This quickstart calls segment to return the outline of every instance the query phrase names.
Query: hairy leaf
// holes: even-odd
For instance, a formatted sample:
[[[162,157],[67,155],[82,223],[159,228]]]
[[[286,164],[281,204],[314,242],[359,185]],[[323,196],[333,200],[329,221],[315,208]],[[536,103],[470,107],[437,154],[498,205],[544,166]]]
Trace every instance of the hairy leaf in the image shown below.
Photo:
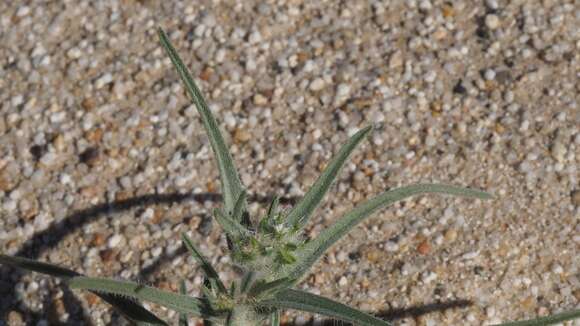
[[[293,284],[295,280],[288,278],[284,278],[276,280],[269,282],[257,282],[254,287],[249,290],[249,295],[253,297],[264,297],[282,290],[289,287]]]
[[[218,290],[223,293],[226,293],[226,289],[218,274],[215,270],[203,255],[196,249],[191,240],[185,233],[182,233],[182,239],[186,247],[194,258],[201,266],[202,270],[203,270],[206,277],[211,281],[215,282]]]
[[[553,315],[529,320],[512,322],[503,323],[497,326],[538,326],[551,325],[561,323],[565,321],[572,321],[570,320],[580,319],[580,309],[556,314]]]
[[[181,294],[164,291],[137,283],[126,281],[120,281],[102,278],[96,278],[79,276],[69,279],[67,283],[72,288],[89,290],[97,292],[113,294],[125,296],[141,300],[152,302],[176,311],[180,313],[184,313],[192,316],[210,319],[212,318],[208,313],[205,303],[200,299]]]
[[[372,126],[369,126],[355,133],[340,150],[338,154],[334,157],[320,176],[298,204],[288,214],[286,224],[291,227],[303,228],[312,213],[319,204],[327,192],[346,161],[352,152],[356,147],[372,130]]]
[[[288,289],[279,293],[274,298],[259,302],[260,306],[271,307],[281,309],[294,309],[324,315],[344,321],[353,323],[362,326],[387,326],[391,324],[358,310],[345,305],[323,297],[299,290],[293,289]]]
[[[113,307],[127,318],[139,325],[165,325],[167,324],[138,303],[128,299],[108,294],[91,291]],[[51,264],[40,262],[25,258],[4,255],[0,255],[0,263],[11,266],[49,275],[61,278],[65,280],[83,275],[74,271]]]
[[[214,209],[214,216],[224,231],[227,235],[233,238],[232,240],[248,237],[250,235],[250,231],[247,228],[237,221],[225,214],[219,209]]]
[[[224,203],[227,211],[231,213],[234,209],[235,201],[243,190],[243,188],[231,156],[225,144],[217,123],[205,101],[199,89],[195,83],[189,71],[182,61],[166,34],[161,28],[158,28],[158,34],[162,45],[166,51],[185,86],[186,89],[201,116],[204,127],[207,133],[218,164],[221,182],[221,188],[224,195]],[[245,210],[245,202],[243,206]]]
[[[419,184],[399,188],[388,191],[356,207],[341,218],[334,224],[328,228],[324,229],[317,237],[298,250],[297,255],[299,260],[289,268],[287,275],[292,278],[299,279],[324,253],[327,249],[338,241],[354,227],[359,223],[376,211],[389,205],[414,195],[433,193],[445,194],[463,197],[483,199],[488,199],[493,198],[489,194],[482,191],[453,186],[434,184]]]
[[[179,316],[179,322],[178,320],[179,326],[188,326],[188,317],[186,313],[180,313]],[[180,294],[182,295],[186,295],[186,285],[184,280],[181,280],[180,283]]]

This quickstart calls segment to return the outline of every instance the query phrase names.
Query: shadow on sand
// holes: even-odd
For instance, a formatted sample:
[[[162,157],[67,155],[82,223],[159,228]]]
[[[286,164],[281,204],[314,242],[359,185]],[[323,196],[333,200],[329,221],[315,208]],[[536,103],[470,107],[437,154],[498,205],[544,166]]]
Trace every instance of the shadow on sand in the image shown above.
[[[25,242],[22,247],[15,255],[32,259],[36,259],[43,253],[54,248],[67,236],[87,224],[97,221],[98,219],[138,207],[144,207],[152,205],[169,204],[191,201],[202,203],[209,201],[217,202],[221,201],[221,195],[213,193],[193,194],[186,194],[175,193],[171,194],[150,194],[110,203],[101,204],[75,212],[44,230],[33,235],[33,237]],[[49,320],[52,325],[58,313],[50,299],[53,295],[46,296],[44,304],[45,310],[41,313],[30,310],[23,300],[19,299],[16,290],[16,286],[21,280],[26,271],[0,265],[0,294],[2,298],[0,305],[0,318],[9,326],[8,313],[12,311],[18,311],[25,320],[27,325],[35,325],[41,320]],[[379,312],[377,316],[386,320],[391,320],[409,317],[417,317],[432,312],[465,307],[471,305],[471,301],[463,300],[454,301]],[[93,325],[88,312],[83,309],[81,303],[68,287],[60,285],[63,296],[64,309],[70,315],[69,320],[75,320],[74,325],[81,323],[85,325]],[[152,264],[140,271],[139,279],[147,279],[166,264],[176,257],[186,253],[185,247],[181,246],[172,253],[161,256]],[[268,203],[271,201],[271,197],[259,196],[249,197],[250,202]],[[114,312],[110,322],[115,325],[124,324],[123,319],[118,313]],[[348,324],[330,320],[324,320],[321,325],[348,325]],[[282,204],[292,204],[296,203],[296,198],[281,198]],[[58,291],[54,287],[51,291]]]

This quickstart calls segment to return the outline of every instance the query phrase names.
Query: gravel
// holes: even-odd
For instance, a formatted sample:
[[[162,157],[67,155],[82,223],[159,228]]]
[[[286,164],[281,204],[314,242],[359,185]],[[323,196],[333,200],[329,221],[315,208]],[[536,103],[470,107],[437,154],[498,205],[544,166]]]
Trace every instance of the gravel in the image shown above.
[[[207,96],[252,199],[251,216],[262,214],[267,204],[263,198],[276,193],[291,202],[303,194],[347,137],[370,123],[376,126],[373,136],[353,156],[307,230],[312,238],[352,207],[388,188],[420,182],[439,182],[485,189],[496,197],[488,202],[426,196],[397,204],[364,223],[331,250],[300,286],[316,293],[383,315],[402,325],[479,325],[549,314],[580,306],[580,274],[578,262],[580,222],[580,95],[580,9],[574,1],[468,1],[312,2],[204,1],[200,4],[126,0],[122,1],[0,2],[0,235],[0,250],[62,265],[88,275],[130,279],[176,291],[181,277],[192,294],[199,295],[200,273],[193,260],[180,250],[179,233],[187,230],[227,279],[235,276],[226,255],[227,243],[209,214],[219,201],[219,180],[209,144],[197,114],[155,37],[156,25],[165,28]],[[122,323],[121,319],[91,293],[71,292],[58,281],[35,274],[0,269],[0,315],[6,325],[79,323],[88,318],[98,325]],[[441,303],[438,310],[418,316],[416,307]],[[153,305],[149,306],[163,317],[176,315]],[[309,323],[311,316],[299,315],[295,324]],[[291,321],[297,315],[291,311],[284,318]]]

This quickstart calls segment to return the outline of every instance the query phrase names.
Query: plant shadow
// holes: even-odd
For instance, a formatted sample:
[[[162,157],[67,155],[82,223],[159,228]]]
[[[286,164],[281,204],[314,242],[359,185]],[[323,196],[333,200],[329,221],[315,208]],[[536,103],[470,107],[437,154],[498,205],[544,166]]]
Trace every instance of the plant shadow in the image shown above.
[[[96,205],[73,213],[58,222],[54,223],[44,230],[36,233],[22,245],[22,247],[13,255],[32,259],[36,259],[43,253],[56,247],[59,242],[85,225],[94,222],[103,217],[128,210],[137,207],[142,207],[152,205],[180,203],[186,201],[194,201],[200,203],[208,201],[219,202],[222,198],[221,194],[211,193],[192,194],[173,193],[169,194],[150,194],[113,202]],[[26,320],[26,324],[33,325],[49,316],[55,316],[53,304],[45,300],[44,306],[48,307],[46,313],[39,313],[27,308],[25,302],[18,297],[16,286],[27,272],[6,266],[0,266],[0,294],[2,298],[0,302],[0,326],[3,320],[10,325],[8,314],[13,310]],[[75,320],[81,320],[86,325],[91,325],[88,315],[82,308],[81,302],[64,286],[59,286],[63,293],[63,300],[64,310]],[[140,276],[143,280],[177,256],[186,253],[185,248],[181,247],[173,253],[160,257],[151,265],[140,271]],[[273,198],[265,196],[250,196],[249,201],[267,203]],[[283,203],[294,203],[297,198],[281,198]],[[48,320],[52,324],[62,324],[55,320]]]
[[[109,203],[105,203],[75,212],[44,230],[36,233],[22,245],[15,255],[32,259],[36,259],[43,253],[54,248],[67,236],[75,232],[83,226],[106,216],[122,212],[137,207],[164,204],[173,204],[188,201],[203,203],[207,201],[218,202],[222,199],[220,194],[213,193],[191,194],[173,193],[171,194],[150,194]],[[9,312],[16,312],[24,319],[27,325],[36,325],[39,321],[48,319],[49,324],[64,324],[58,320],[58,315],[64,312],[71,316],[67,319],[74,321],[74,325],[78,325],[79,321],[84,325],[93,325],[89,313],[82,308],[82,304],[68,288],[62,284],[57,285],[63,295],[60,310],[54,305],[51,298],[55,295],[56,287],[52,289],[50,295],[43,299],[45,308],[43,312],[37,312],[28,308],[25,302],[17,292],[16,286],[27,272],[9,267],[0,266],[0,321],[1,326],[3,320],[8,326],[10,323]],[[464,300],[459,300],[446,303],[438,303],[380,312],[377,316],[386,320],[390,320],[408,317],[415,317],[432,312],[469,306],[472,302]],[[181,245],[177,250],[159,257],[150,265],[142,269],[139,273],[139,279],[147,279],[166,264],[188,251]],[[273,199],[268,196],[251,196],[247,199],[251,202],[268,203]],[[283,197],[279,199],[282,204],[296,204],[297,198]],[[122,318],[115,310],[110,320],[115,324],[120,322]],[[323,321],[323,325],[337,325],[337,321],[329,319]],[[347,322],[338,325],[349,325]]]
[[[400,308],[380,311],[380,312],[374,315],[379,318],[388,321],[392,321],[407,318],[417,318],[424,315],[435,312],[443,312],[452,309],[456,309],[465,308],[473,305],[473,301],[460,299],[451,301],[439,302],[422,305],[417,305],[405,308]],[[332,319],[323,319],[315,322],[311,322],[305,325],[328,326],[348,326],[353,324]],[[303,326],[304,324],[291,323],[284,323],[283,326]]]

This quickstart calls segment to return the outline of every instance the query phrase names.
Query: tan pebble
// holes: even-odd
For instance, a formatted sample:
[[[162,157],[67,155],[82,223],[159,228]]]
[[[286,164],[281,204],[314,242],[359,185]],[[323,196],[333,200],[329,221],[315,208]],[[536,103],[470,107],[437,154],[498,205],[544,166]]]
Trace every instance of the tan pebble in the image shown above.
[[[104,263],[109,263],[115,260],[117,256],[118,252],[117,254],[116,250],[110,249],[101,250],[99,254],[101,259]]]
[[[100,128],[95,128],[90,130],[85,134],[85,138],[90,142],[94,144],[96,144],[100,143],[101,140],[103,135],[103,130]]]
[[[577,290],[574,290],[572,294],[573,294],[573,296],[577,299],[575,300],[580,301],[580,289],[575,289]]]
[[[500,123],[496,123],[495,125],[495,129],[496,133],[501,134],[503,134],[505,130],[505,127]]]
[[[378,262],[381,258],[382,256],[382,252],[376,248],[374,247],[367,252],[366,257],[369,262],[374,263]]]
[[[266,105],[268,103],[268,99],[264,96],[263,95],[258,93],[254,95],[253,100],[254,104],[258,106]]]
[[[549,309],[545,307],[542,306],[537,309],[537,313],[539,317],[543,317],[548,315],[549,313]]]
[[[85,299],[87,302],[89,306],[93,306],[97,304],[99,301],[100,300],[98,296],[95,294],[89,292],[85,292]]]
[[[61,152],[65,150],[66,146],[66,142],[63,135],[62,134],[58,134],[54,139],[53,141],[53,145],[54,145],[57,151]]]
[[[449,18],[455,16],[455,12],[454,7],[449,4],[445,4],[442,8],[442,14],[445,18]]]
[[[445,28],[441,27],[440,27],[433,33],[433,37],[437,40],[441,40],[445,38],[447,35],[448,34]]]
[[[123,201],[128,199],[132,197],[132,192],[130,191],[119,191],[115,193],[115,200],[118,201]]]
[[[521,306],[527,310],[529,310],[535,307],[536,306],[536,302],[533,296],[528,296],[528,297],[521,301]]]
[[[23,326],[27,324],[24,321],[24,319],[21,313],[17,311],[10,311],[7,317],[9,326],[10,325],[19,326]]]
[[[297,54],[297,61],[300,63],[305,62],[308,58],[309,57],[307,53],[305,52],[300,52],[298,53]]]
[[[369,288],[370,284],[369,280],[365,277],[362,281],[361,283],[361,287],[364,289],[365,289]]]
[[[429,254],[431,250],[431,246],[427,240],[424,241],[418,245],[417,250],[420,254],[425,255]]]
[[[159,208],[155,208],[154,211],[153,216],[150,222],[154,224],[158,224],[162,221],[164,216],[164,212],[163,209]]]
[[[316,273],[314,277],[314,283],[318,285],[320,285],[324,283],[325,278],[323,273]]]
[[[401,67],[403,64],[403,56],[401,51],[396,51],[390,56],[389,61],[389,68],[393,69],[396,68]]]
[[[90,111],[96,107],[96,101],[92,97],[90,98],[85,98],[81,103],[81,107],[87,111]]]
[[[98,197],[98,196],[100,192],[100,187],[94,185],[92,186],[83,187],[80,191],[80,194],[84,197],[88,199],[92,199],[93,198]]]
[[[444,233],[444,238],[447,243],[453,243],[457,238],[457,230],[453,228],[446,230],[445,235]]]
[[[59,316],[63,316],[66,312],[65,304],[64,304],[63,300],[59,298],[60,299],[55,299],[53,302],[56,314]]]
[[[92,242],[91,240],[91,245],[96,246],[101,246],[105,244],[106,240],[105,236],[101,233],[96,233],[93,237]]]
[[[206,186],[208,193],[213,193],[217,192],[217,186],[215,182],[210,180],[206,184]]]
[[[14,178],[5,170],[1,170],[0,173],[0,190],[3,191],[7,192],[12,190],[16,185],[16,183],[15,178]]]
[[[36,198],[29,197],[27,200],[28,206],[24,209],[21,208],[22,215],[26,220],[30,220],[31,219],[37,215],[39,211],[38,202]]]
[[[251,134],[246,130],[241,128],[237,128],[234,134],[234,140],[236,143],[245,142],[249,141],[251,138]]]
[[[212,68],[208,67],[207,67],[200,73],[199,77],[201,80],[208,81],[212,76],[214,72]]]
[[[576,190],[571,193],[571,200],[572,204],[576,206],[580,206],[580,190]]]

